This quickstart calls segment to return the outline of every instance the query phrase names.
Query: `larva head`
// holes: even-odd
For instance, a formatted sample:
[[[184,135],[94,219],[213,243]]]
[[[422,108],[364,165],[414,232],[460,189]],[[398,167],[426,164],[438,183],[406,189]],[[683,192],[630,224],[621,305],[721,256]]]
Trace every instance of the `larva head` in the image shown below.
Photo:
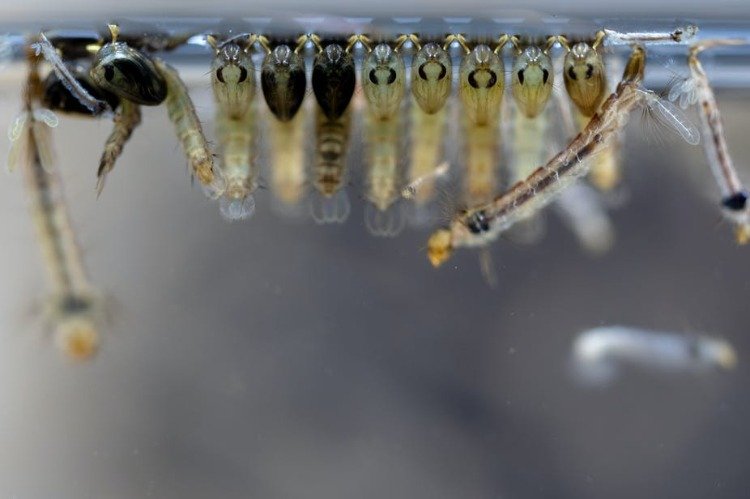
[[[250,106],[255,92],[255,77],[253,61],[243,42],[237,39],[231,39],[216,47],[211,69],[212,86],[216,100],[232,117],[242,117]]]
[[[299,109],[305,96],[306,86],[306,76],[304,59],[287,45],[279,45],[266,55],[261,70],[261,84],[264,96],[269,108],[280,121],[288,121],[292,119]]]
[[[439,229],[430,236],[427,246],[427,255],[429,260],[434,267],[438,267],[448,260],[452,254],[453,250],[452,239],[452,235],[450,229]]]
[[[579,110],[585,116],[592,116],[606,96],[607,92],[607,87],[602,56],[588,43],[582,42],[574,45],[564,58],[563,73],[566,89],[571,99]]]
[[[428,43],[421,48],[413,58],[412,65],[411,80],[413,96],[422,110],[430,115],[442,110],[451,92],[452,74],[452,63],[450,57],[446,51],[436,43]]]
[[[77,362],[86,361],[94,357],[98,350],[99,346],[99,335],[96,327],[91,319],[84,315],[75,315],[61,319],[55,330],[55,340],[58,347],[63,354],[70,359]]]
[[[516,103],[523,114],[529,118],[536,117],[544,108],[551,94],[554,77],[554,73],[550,56],[536,46],[528,46],[514,60],[512,75],[512,92]]]
[[[159,105],[164,101],[167,95],[167,85],[163,77],[154,64],[152,60],[142,53],[121,42],[113,42],[105,45],[96,53],[90,71],[91,78],[98,87],[119,97],[143,105]]]
[[[334,120],[340,117],[348,106],[353,96],[356,82],[355,66],[353,56],[339,45],[334,43],[329,45],[315,56],[313,65],[312,80],[313,91],[320,107],[329,119]]]
[[[379,44],[368,54],[363,63],[362,70],[362,79],[364,91],[371,110],[378,118],[385,119],[394,115],[399,109],[405,90],[405,65],[400,54],[386,44]]]
[[[486,45],[479,45],[463,58],[460,68],[459,79],[459,95],[469,119],[473,124],[484,125],[499,117],[502,95],[504,87],[504,67],[502,59]]]

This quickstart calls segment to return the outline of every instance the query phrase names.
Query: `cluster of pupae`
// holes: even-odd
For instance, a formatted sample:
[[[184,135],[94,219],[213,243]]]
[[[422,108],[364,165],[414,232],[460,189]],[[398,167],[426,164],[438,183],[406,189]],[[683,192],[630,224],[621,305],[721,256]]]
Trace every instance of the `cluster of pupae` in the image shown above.
[[[459,246],[482,247],[513,225],[531,220],[547,202],[556,202],[580,228],[582,242],[596,250],[607,246],[608,237],[586,190],[573,191],[573,180],[584,175],[600,190],[610,190],[619,180],[618,141],[631,110],[641,105],[689,143],[697,144],[702,136],[674,104],[642,86],[647,43],[683,43],[696,35],[694,26],[665,33],[630,34],[601,29],[591,39],[557,36],[540,38],[504,35],[491,40],[470,40],[459,34],[431,37],[409,34],[380,42],[360,34],[326,42],[314,34],[303,34],[293,41],[273,41],[261,34],[204,35],[213,56],[210,74],[216,105],[216,147],[210,146],[187,89],[176,70],[155,54],[185,44],[190,37],[124,37],[113,24],[107,40],[40,34],[28,45],[29,79],[24,95],[24,112],[10,130],[14,146],[9,164],[28,170],[42,244],[49,249],[48,268],[56,283],[56,321],[86,318],[95,303],[63,206],[50,201],[52,167],[45,146],[46,129],[57,119],[52,112],[114,118],[114,128],[106,141],[97,172],[98,193],[141,118],[140,107],[164,104],[186,156],[191,173],[211,198],[219,200],[222,214],[232,220],[249,218],[255,209],[254,194],[259,185],[258,134],[262,113],[270,135],[271,188],[284,204],[298,204],[309,175],[315,193],[310,210],[317,223],[343,223],[350,211],[345,189],[354,116],[362,116],[365,151],[363,157],[367,228],[375,235],[394,236],[403,228],[403,205],[426,206],[434,197],[436,180],[448,174],[447,130],[460,132],[463,208],[455,211],[448,226],[433,233],[428,245],[428,258],[437,267]],[[750,236],[747,193],[732,166],[713,93],[696,55],[706,47],[737,43],[724,40],[695,43],[687,53],[691,74],[669,97],[685,107],[700,102],[705,150],[722,192],[722,209],[737,227],[737,241],[746,242]],[[83,359],[96,349],[94,329],[78,320],[62,334],[68,352]],[[604,67],[604,46],[619,44],[633,47],[615,92],[610,95],[611,72]],[[547,147],[549,102],[553,102],[565,125],[560,143],[569,142],[558,152]],[[502,159],[501,137],[511,136],[510,186],[498,196],[497,171]],[[313,115],[315,144],[311,162],[305,157],[309,114]],[[561,71],[565,92],[555,82],[553,53],[561,47]],[[512,55],[509,83],[513,109],[507,103],[505,51]],[[412,130],[407,153],[403,141],[407,123]],[[457,94],[457,111],[451,112],[450,97]],[[43,60],[53,69],[40,77]],[[306,99],[310,86],[316,104]],[[258,94],[264,97],[265,107],[260,109]]]

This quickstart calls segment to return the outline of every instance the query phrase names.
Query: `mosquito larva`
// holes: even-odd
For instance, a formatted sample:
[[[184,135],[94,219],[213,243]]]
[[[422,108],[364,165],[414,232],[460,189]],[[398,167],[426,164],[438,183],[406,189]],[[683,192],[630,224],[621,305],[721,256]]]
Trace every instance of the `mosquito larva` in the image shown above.
[[[209,148],[193,103],[184,84],[175,70],[162,61],[156,60],[155,62],[166,82],[168,88],[167,97],[165,103],[170,120],[173,124],[186,156],[192,173],[206,189],[221,191],[220,178],[214,174],[212,153]]]
[[[574,373],[584,382],[594,384],[606,384],[615,378],[623,364],[634,365],[647,369],[675,373],[699,373],[718,368],[726,370],[734,368],[737,363],[737,355],[735,349],[725,340],[708,336],[656,331],[639,328],[622,326],[605,326],[591,329],[581,332],[574,341],[572,355]]]
[[[371,117],[383,120],[394,118],[395,114],[399,111],[405,90],[405,67],[402,56],[385,43],[380,43],[366,57],[362,66],[362,86],[368,102],[368,111]]]
[[[588,164],[586,160],[606,146],[608,139],[622,129],[627,122],[630,111],[643,100],[642,93],[639,89],[645,65],[645,52],[641,46],[635,46],[620,83],[615,92],[603,104],[600,111],[593,116],[584,130],[570,142],[566,148],[526,178],[492,201],[459,213],[452,221],[449,228],[435,231],[428,242],[428,258],[434,266],[439,266],[450,257],[454,248],[462,246],[484,246],[515,223],[526,218],[550,202],[557,193],[575,179],[587,172]]]
[[[311,201],[311,215],[317,224],[343,223],[348,217],[350,209],[350,205],[345,186],[347,175],[347,154],[349,143],[352,110],[347,110],[339,118],[332,120],[322,111],[319,107],[316,111],[316,139],[315,162],[313,166],[313,184],[318,194]]]
[[[216,121],[216,130],[219,146],[219,168],[223,190],[217,190],[216,195],[220,195],[220,211],[227,220],[240,220],[248,218],[254,213],[255,207],[254,193],[258,184],[257,178],[258,170],[255,164],[257,129],[257,112],[255,100],[255,69],[249,51],[255,40],[254,35],[240,35],[219,44],[214,37],[209,37],[208,42],[214,49],[214,57],[212,63],[212,87],[217,104]]]
[[[338,44],[333,43],[327,46],[315,56],[312,75],[312,85],[314,94],[319,105],[330,120],[335,120],[341,116],[347,108],[354,94],[356,79],[354,59],[351,54]]]
[[[693,39],[698,32],[698,27],[694,25],[688,25],[684,27],[679,27],[670,32],[632,32],[624,33],[609,29],[604,29],[603,32],[606,36],[604,43],[606,46],[615,45],[629,45],[635,43],[647,43],[651,45],[662,44],[684,43]]]
[[[72,74],[60,57],[54,47],[43,33],[39,35],[39,40],[30,46],[35,50],[37,56],[42,55],[52,67],[61,82],[75,98],[93,114],[98,115],[112,112],[111,108],[107,102],[96,98],[87,91]]]
[[[270,110],[279,120],[286,122],[291,120],[297,113],[305,96],[306,85],[305,59],[287,45],[278,45],[265,56],[261,71],[261,83],[264,96]]]
[[[688,56],[688,64],[691,72],[695,94],[700,106],[699,112],[704,138],[704,148],[710,168],[721,191],[723,211],[729,219],[733,221],[736,226],[736,239],[739,244],[747,244],[750,240],[750,207],[747,202],[750,194],[739,178],[730,153],[724,132],[722,119],[716,99],[698,55],[704,49],[716,46],[745,44],[744,40],[708,40],[692,46]]]
[[[44,80],[43,87],[42,104],[47,108],[61,113],[94,116],[91,110],[70,92],[68,82],[61,80],[53,70]],[[92,82],[88,71],[77,65],[68,68],[71,75],[85,91],[89,93],[95,99],[107,102],[112,109],[116,109],[121,102],[116,95],[98,88]]]
[[[424,45],[413,57],[411,72],[411,87],[414,98],[421,109],[428,114],[434,114],[443,109],[451,93],[452,77],[452,62],[448,53],[440,45],[431,42]]]
[[[464,56],[461,63],[459,73],[459,88],[458,92],[468,121],[472,124],[482,126],[497,121],[499,117],[504,85],[504,67],[502,59],[488,45],[480,44]]]
[[[38,98],[41,90],[26,90],[24,118],[15,136],[9,162],[15,162],[23,172],[30,201],[30,207],[53,292],[48,307],[48,319],[54,328],[55,339],[58,346],[69,358],[78,361],[86,360],[92,357],[98,349],[99,339],[97,323],[101,316],[97,294],[88,279],[65,203],[60,179],[55,168],[43,164],[43,156],[51,156],[51,136],[39,132],[39,127],[49,126],[37,119],[45,114],[39,109],[33,110],[32,99]],[[36,62],[31,62],[29,87],[34,86],[38,80],[36,72]]]
[[[555,209],[577,238],[580,245],[591,254],[600,255],[610,250],[615,242],[615,232],[611,220],[597,197],[600,194],[589,185],[583,182],[579,182],[571,185],[560,193],[554,204]]]
[[[404,225],[404,221],[402,205],[399,201],[401,197],[402,183],[401,161],[399,149],[401,134],[399,121],[396,116],[386,120],[378,119],[377,115],[371,115],[368,111],[365,134],[367,142],[366,147],[366,189],[365,196],[368,202],[365,211],[365,221],[367,228],[372,235],[386,237],[393,237],[401,231]]]

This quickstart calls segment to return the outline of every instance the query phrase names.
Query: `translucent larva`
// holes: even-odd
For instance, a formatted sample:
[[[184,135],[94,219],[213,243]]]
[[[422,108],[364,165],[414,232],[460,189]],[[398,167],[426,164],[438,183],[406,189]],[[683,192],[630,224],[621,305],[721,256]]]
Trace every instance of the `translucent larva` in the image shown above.
[[[335,120],[341,116],[348,107],[354,93],[356,80],[354,59],[351,54],[338,44],[330,44],[316,55],[313,63],[312,82],[313,91],[319,105],[329,119]]]
[[[408,176],[409,184],[402,193],[403,198],[411,199],[419,206],[425,205],[433,198],[435,191],[434,185],[436,179],[447,173],[447,162],[443,163],[446,167],[444,173],[441,169],[440,164],[443,157],[444,141],[444,134],[446,123],[446,109],[442,109],[436,113],[428,114],[419,106],[412,106],[411,113],[411,128],[409,166]]]
[[[499,117],[504,85],[504,67],[502,59],[487,45],[479,45],[463,57],[459,72],[459,96],[463,105],[464,112],[470,123],[477,125],[484,125],[496,121]]]
[[[211,191],[222,189],[220,176],[215,175],[213,165],[213,156],[208,146],[202,127],[187,89],[176,70],[161,61],[155,60],[157,65],[166,82],[168,89],[167,99],[165,103],[170,120],[173,124],[188,161],[189,166],[191,171],[203,186]]]
[[[257,188],[258,167],[255,163],[257,133],[256,128],[257,112],[255,100],[255,70],[249,51],[254,39],[253,35],[241,35],[219,44],[212,36],[208,40],[215,50],[212,65],[212,87],[217,105],[216,120],[216,133],[219,145],[217,162],[221,175],[223,191],[217,191],[215,195],[220,195],[220,211],[227,220],[239,220],[249,218],[254,213],[255,205],[253,194]]]
[[[606,384],[614,380],[623,366],[633,366],[652,371],[679,374],[695,374],[706,373],[713,369],[729,370],[737,365],[737,352],[726,340],[707,336],[657,331],[625,326],[608,326],[591,329],[580,333],[573,344],[572,355],[574,372],[580,381],[590,384]]]
[[[433,114],[443,109],[451,93],[452,77],[452,62],[448,53],[439,45],[435,43],[426,43],[417,53],[412,60],[411,77],[411,87],[414,98],[421,109],[428,114]]]
[[[384,120],[367,113],[365,136],[367,141],[366,148],[366,187],[365,194],[368,204],[365,209],[365,224],[372,235],[383,237],[392,237],[396,235],[403,229],[404,223],[403,208],[400,201],[403,182],[402,177],[400,150],[401,139],[400,134],[399,122],[396,117]]]

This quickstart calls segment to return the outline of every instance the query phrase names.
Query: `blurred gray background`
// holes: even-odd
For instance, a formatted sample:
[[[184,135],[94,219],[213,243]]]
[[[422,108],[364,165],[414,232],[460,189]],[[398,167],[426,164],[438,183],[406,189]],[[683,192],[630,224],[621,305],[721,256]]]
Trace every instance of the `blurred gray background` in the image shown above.
[[[0,277],[0,498],[203,497],[303,498],[486,498],[747,497],[750,456],[748,338],[750,278],[747,248],[734,246],[730,227],[720,218],[701,148],[679,143],[643,142],[644,132],[634,118],[626,140],[627,204],[613,212],[618,241],[611,253],[599,258],[589,257],[550,212],[545,239],[531,247],[503,240],[492,247],[500,285],[493,291],[483,282],[474,252],[462,251],[442,270],[431,269],[423,251],[429,230],[407,230],[396,239],[380,240],[367,235],[355,184],[349,190],[355,205],[347,225],[318,227],[308,219],[291,220],[272,213],[269,191],[260,191],[255,219],[234,225],[221,220],[216,206],[190,185],[179,148],[163,108],[149,108],[98,201],[94,193],[94,172],[109,123],[65,118],[54,134],[74,218],[94,282],[116,299],[115,324],[103,334],[103,348],[95,362],[77,367],[60,358],[36,316],[46,288],[19,174],[7,175],[0,185]],[[739,366],[732,371],[668,376],[632,369],[605,390],[580,387],[568,374],[571,343],[580,331],[603,324],[622,324],[673,331],[704,332],[728,339],[738,351]],[[732,154],[747,175],[749,92],[719,92]],[[18,110],[19,72],[8,70],[1,75],[0,123],[9,123]],[[200,114],[208,121],[213,112],[206,68],[194,68],[191,88]]]

